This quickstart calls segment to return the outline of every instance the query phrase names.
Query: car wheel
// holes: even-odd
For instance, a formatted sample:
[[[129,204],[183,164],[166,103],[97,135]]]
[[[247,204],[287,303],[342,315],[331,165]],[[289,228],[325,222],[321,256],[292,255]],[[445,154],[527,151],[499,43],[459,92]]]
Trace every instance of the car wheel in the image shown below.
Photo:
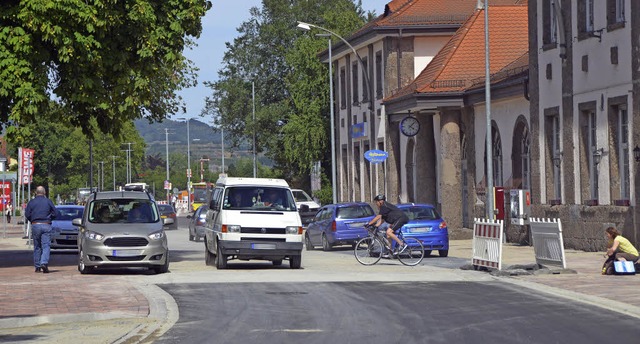
[[[221,248],[219,244],[217,246],[217,253],[215,257],[215,260],[217,269],[226,269],[227,267],[227,255],[223,253]]]
[[[205,262],[207,266],[211,266],[215,265],[215,256],[211,253],[207,244],[205,240]]]
[[[84,258],[83,260],[84,253],[82,249],[79,250],[78,267],[78,271],[82,274],[87,274],[91,272],[92,268],[89,267],[84,264]]]
[[[447,257],[448,255],[448,250],[439,250],[438,252],[440,257]]]
[[[310,238],[308,234],[305,234],[305,246],[307,251],[311,251],[314,250],[314,247],[312,243],[311,242]]]
[[[155,267],[153,267],[153,269],[157,275],[158,274],[167,273],[169,270],[169,265],[170,261],[169,256],[169,252],[167,249],[166,255],[165,262],[166,263],[161,266]]]
[[[425,257],[430,256],[432,252],[432,250],[427,250],[423,251],[425,252]]]
[[[301,255],[294,255],[296,256],[291,256],[289,257],[290,267],[292,269],[300,269],[301,265]]]
[[[331,251],[332,249],[332,245],[329,243],[327,238],[325,234],[323,234],[322,237],[322,247],[324,251]]]
[[[279,260],[273,260],[272,262],[274,267],[275,266],[281,266],[282,264],[282,259],[277,259]]]

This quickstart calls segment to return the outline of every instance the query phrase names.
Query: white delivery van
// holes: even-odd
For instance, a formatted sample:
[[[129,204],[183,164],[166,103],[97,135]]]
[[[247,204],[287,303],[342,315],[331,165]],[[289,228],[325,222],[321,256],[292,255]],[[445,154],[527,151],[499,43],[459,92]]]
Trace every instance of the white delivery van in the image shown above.
[[[247,260],[269,260],[276,266],[281,265],[284,259],[288,259],[291,268],[297,269],[301,268],[302,238],[302,223],[291,190],[286,181],[279,179],[220,177],[209,197],[206,220],[205,241],[205,258],[207,265],[214,265],[219,269],[227,268],[227,261],[232,259]]]

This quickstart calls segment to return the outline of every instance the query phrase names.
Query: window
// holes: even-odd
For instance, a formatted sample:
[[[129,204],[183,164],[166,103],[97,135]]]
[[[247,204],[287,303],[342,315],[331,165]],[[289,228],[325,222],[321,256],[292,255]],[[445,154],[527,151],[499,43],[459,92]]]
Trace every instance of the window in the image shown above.
[[[368,86],[366,81],[367,79],[365,73],[368,73],[369,68],[368,67],[368,61],[367,57],[363,57],[365,58],[362,58],[363,70],[363,86],[362,88],[363,92],[363,96],[362,98],[363,102],[368,102],[369,98],[369,91]]]
[[[352,64],[352,88],[353,104],[358,106],[359,102],[359,90],[358,83],[359,85],[358,70],[358,63],[357,61]]]
[[[588,32],[593,32],[594,30],[594,0],[586,0],[585,17],[585,31]]]
[[[545,129],[544,127],[546,141],[545,150],[546,167],[545,176],[545,184],[548,185],[546,194],[549,204],[554,205],[562,204],[562,148],[560,120],[560,108],[556,107],[545,109]]]
[[[580,136],[579,140],[579,160],[580,192],[582,204],[587,205],[598,205],[599,191],[598,179],[599,172],[598,165],[602,157],[603,149],[598,149],[597,134],[597,101],[591,101],[578,104]]]
[[[543,45],[547,46],[553,44],[557,43],[558,25],[557,16],[554,4],[555,0],[544,0],[542,3],[543,37]]]
[[[614,109],[617,114],[618,138],[617,146],[618,160],[618,170],[620,182],[620,199],[625,200],[630,200],[630,166],[629,156],[630,152],[629,143],[629,127],[628,114],[626,104],[615,106]]]
[[[492,126],[492,141],[493,139],[492,148],[493,153],[492,160],[492,167],[494,186],[503,186],[502,155],[502,148],[500,134],[496,128]]]
[[[607,20],[608,30],[612,30],[617,28],[624,27],[625,17],[625,0],[607,0]]]
[[[588,138],[589,158],[590,156],[589,165],[589,171],[591,187],[590,186],[591,200],[598,200],[598,165],[600,157],[599,154],[596,137],[597,131],[596,114],[592,111],[587,114],[588,118]]]
[[[383,97],[382,76],[383,72],[382,63],[382,52],[378,51],[375,56],[376,62],[375,60],[376,68],[376,96],[379,100]]]
[[[347,102],[346,95],[346,74],[345,67],[341,67],[340,70],[340,105],[341,109],[345,109],[346,107]]]

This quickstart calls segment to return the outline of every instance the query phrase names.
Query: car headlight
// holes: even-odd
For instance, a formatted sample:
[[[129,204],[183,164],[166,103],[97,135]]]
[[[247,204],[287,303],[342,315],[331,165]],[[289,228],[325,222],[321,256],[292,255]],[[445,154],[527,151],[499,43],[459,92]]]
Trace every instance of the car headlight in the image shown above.
[[[241,226],[239,225],[222,225],[222,232],[235,233],[240,233],[241,231]]]
[[[158,232],[154,232],[150,234],[149,233],[149,238],[153,240],[158,240],[163,238],[164,236],[164,231],[156,231]]]
[[[92,240],[102,240],[104,237],[105,236],[101,234],[96,232],[91,231],[87,231],[85,234],[86,238]]]
[[[287,234],[302,234],[302,227],[294,226],[287,226],[285,232]]]

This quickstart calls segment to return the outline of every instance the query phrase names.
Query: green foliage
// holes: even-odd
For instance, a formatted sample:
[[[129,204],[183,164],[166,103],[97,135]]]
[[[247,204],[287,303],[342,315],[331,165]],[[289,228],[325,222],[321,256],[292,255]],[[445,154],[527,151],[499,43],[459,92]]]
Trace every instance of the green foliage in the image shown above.
[[[234,163],[230,164],[227,171],[227,175],[231,177],[253,177],[253,159],[237,159]],[[262,178],[285,178],[281,171],[269,167],[262,164],[258,161],[256,165],[257,169],[257,177]]]
[[[365,15],[362,10],[360,1],[343,0],[264,0],[261,8],[251,8],[251,18],[238,28],[239,35],[227,47],[217,82],[204,83],[213,91],[208,99],[204,113],[215,116],[215,125],[225,129],[225,139],[229,138],[236,145],[246,142],[252,142],[255,130],[257,149],[275,162],[277,168],[283,171],[284,178],[291,180],[308,174],[313,162],[321,159],[326,167],[330,162],[329,121],[329,95],[328,66],[319,60],[317,54],[327,48],[328,43],[326,37],[316,37],[315,33],[325,33],[319,30],[307,32],[296,29],[297,21],[309,22],[326,28],[344,37],[363,25]],[[252,82],[255,86],[255,122],[253,118]]]
[[[179,112],[182,102],[176,91],[194,84],[196,70],[191,62],[184,57],[183,50],[193,45],[192,37],[198,37],[202,30],[201,19],[212,4],[206,0],[144,0],[128,1],[104,0],[23,0],[19,1],[3,1],[0,5],[0,123],[6,124],[8,136],[17,141],[30,134],[29,124],[44,116],[54,122],[56,114],[50,109],[53,102],[62,108],[61,114],[72,127],[80,127],[87,138],[99,132],[122,138],[131,120],[144,117],[151,121],[164,119],[171,114]]]

